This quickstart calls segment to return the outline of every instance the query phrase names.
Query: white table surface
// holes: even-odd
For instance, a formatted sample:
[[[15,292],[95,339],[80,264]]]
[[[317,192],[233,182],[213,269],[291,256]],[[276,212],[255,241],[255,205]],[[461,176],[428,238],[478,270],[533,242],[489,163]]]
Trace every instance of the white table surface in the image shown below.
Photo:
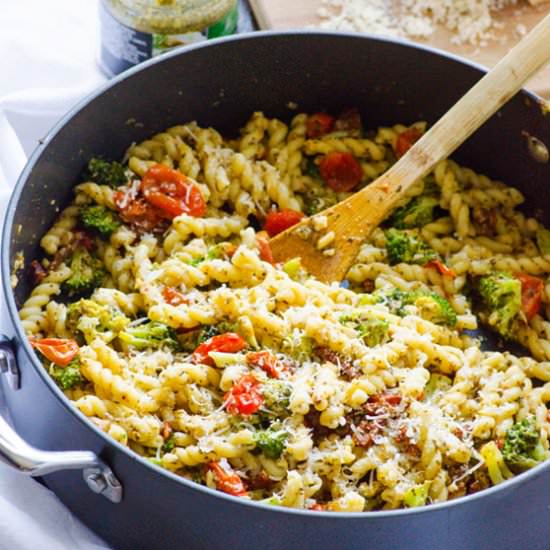
[[[98,49],[97,6],[95,0],[0,0],[0,217],[11,189],[26,158],[34,148],[38,139],[46,133],[53,123],[84,94],[105,80],[96,63],[96,56]],[[0,550],[99,550],[109,548],[74,518],[52,493],[35,481],[0,464]],[[0,395],[0,411],[2,407],[2,399]]]
[[[0,221],[11,190],[27,157],[35,147],[38,141],[67,110],[106,79],[98,67],[99,36],[96,0],[0,0]],[[0,463],[0,550],[99,550],[109,548],[71,515],[52,493],[34,480],[14,471]],[[250,30],[252,26],[249,12],[241,0],[240,30]],[[0,393],[0,414],[3,410],[3,401]]]

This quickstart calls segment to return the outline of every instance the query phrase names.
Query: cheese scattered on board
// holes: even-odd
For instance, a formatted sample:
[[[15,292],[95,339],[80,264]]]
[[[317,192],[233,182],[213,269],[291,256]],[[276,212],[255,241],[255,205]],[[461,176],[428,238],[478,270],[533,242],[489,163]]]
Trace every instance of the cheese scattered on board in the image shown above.
[[[527,6],[527,2],[520,0],[397,0],[393,2],[386,0],[322,0],[322,7],[317,11],[321,19],[320,27],[347,31],[366,32],[396,36],[419,38],[427,38],[433,33],[437,25],[442,25],[453,33],[452,42],[459,44],[467,43],[481,46],[493,37],[491,32],[498,25],[493,19],[492,15],[495,11],[511,5],[523,5]],[[548,0],[528,0],[533,5],[539,4]]]

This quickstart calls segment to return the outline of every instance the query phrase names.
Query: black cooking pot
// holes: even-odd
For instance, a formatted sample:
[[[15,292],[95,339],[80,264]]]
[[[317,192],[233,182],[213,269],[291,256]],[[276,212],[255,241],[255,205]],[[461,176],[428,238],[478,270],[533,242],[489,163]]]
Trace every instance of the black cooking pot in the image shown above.
[[[84,468],[85,483],[79,470],[61,471],[44,476],[45,482],[80,519],[117,548],[130,550],[195,548],[336,549],[512,549],[548,550],[550,543],[550,461],[510,481],[479,494],[420,509],[367,513],[327,513],[291,510],[247,502],[188,482],[146,461],[104,435],[74,408],[50,379],[32,351],[18,319],[17,308],[28,296],[31,287],[23,275],[13,292],[9,280],[19,251],[27,262],[39,254],[39,239],[69,200],[86,162],[91,156],[121,157],[128,145],[176,123],[197,120],[201,126],[211,125],[225,133],[234,133],[256,109],[287,120],[297,111],[338,111],[358,106],[367,127],[424,120],[433,123],[482,76],[483,70],[454,57],[402,42],[356,35],[302,32],[253,34],[199,45],[145,64],[111,81],[70,113],[37,148],[17,184],[6,215],[2,244],[2,281],[11,333],[0,345],[0,368],[6,400],[17,432],[35,448],[60,451],[84,449],[88,452],[66,454],[40,453],[26,445],[0,423],[0,458],[37,476],[62,468]],[[550,144],[550,124],[537,98],[523,91],[477,132],[454,156],[458,161],[517,187],[526,195],[525,211],[549,223],[550,168],[536,163],[527,151],[525,135],[530,134]]]

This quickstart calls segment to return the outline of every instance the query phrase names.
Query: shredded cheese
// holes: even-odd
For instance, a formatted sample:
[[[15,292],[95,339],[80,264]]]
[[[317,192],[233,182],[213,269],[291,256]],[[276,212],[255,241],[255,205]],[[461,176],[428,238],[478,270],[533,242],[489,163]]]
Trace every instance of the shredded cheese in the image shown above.
[[[433,33],[437,25],[443,26],[453,33],[452,42],[457,43],[466,43],[482,45],[493,37],[492,31],[499,26],[492,16],[494,12],[508,6],[517,4],[518,0],[397,0],[391,2],[385,0],[322,0],[322,7],[317,11],[321,19],[320,27],[346,31],[365,32],[395,36],[418,38],[427,38]],[[534,5],[548,0],[528,0]]]

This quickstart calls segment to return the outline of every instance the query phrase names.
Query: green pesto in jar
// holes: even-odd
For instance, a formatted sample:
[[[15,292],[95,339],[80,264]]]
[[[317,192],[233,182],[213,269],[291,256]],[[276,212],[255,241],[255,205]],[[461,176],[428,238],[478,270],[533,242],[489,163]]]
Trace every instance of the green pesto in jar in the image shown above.
[[[101,54],[100,61],[103,69],[110,75],[116,74],[149,58],[181,46],[207,39],[232,34],[236,31],[238,16],[237,0],[102,0],[100,10],[101,32]]]

